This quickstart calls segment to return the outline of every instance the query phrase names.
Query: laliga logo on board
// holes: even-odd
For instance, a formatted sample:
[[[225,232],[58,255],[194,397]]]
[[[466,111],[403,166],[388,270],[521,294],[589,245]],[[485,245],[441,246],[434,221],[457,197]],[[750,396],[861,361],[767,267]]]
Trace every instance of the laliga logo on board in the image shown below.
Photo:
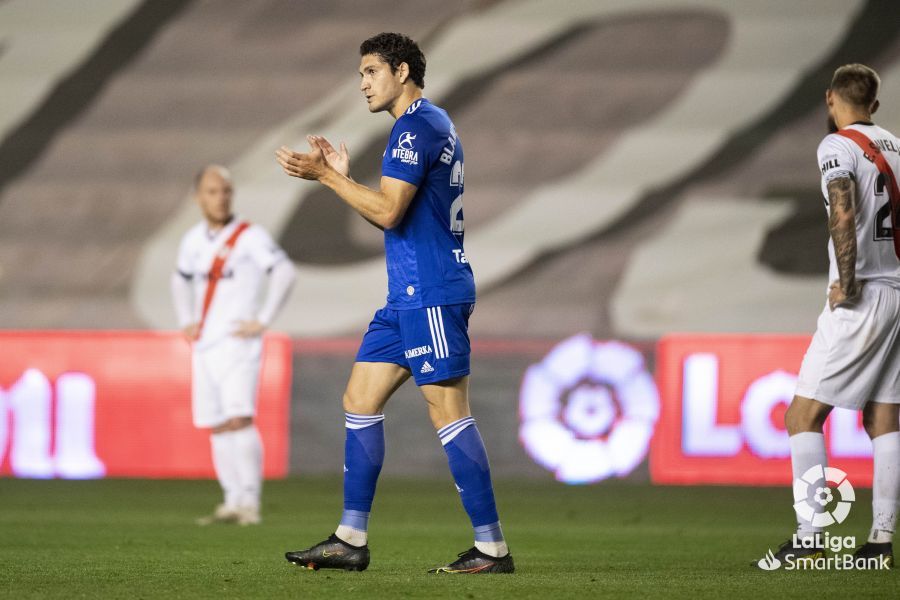
[[[7,389],[0,387],[0,465],[9,446],[10,471],[17,477],[84,479],[104,477],[107,468],[95,452],[95,423],[96,383],[89,374],[78,372],[66,372],[57,377],[55,383],[39,369],[29,368]]]
[[[520,439],[526,450],[537,463],[553,472],[559,481],[575,484],[597,482],[613,475],[622,477],[632,472],[646,455],[660,410],[657,388],[645,365],[642,352],[620,342],[595,342],[589,334],[579,334],[557,345],[540,363],[533,365],[526,371],[520,394]]]

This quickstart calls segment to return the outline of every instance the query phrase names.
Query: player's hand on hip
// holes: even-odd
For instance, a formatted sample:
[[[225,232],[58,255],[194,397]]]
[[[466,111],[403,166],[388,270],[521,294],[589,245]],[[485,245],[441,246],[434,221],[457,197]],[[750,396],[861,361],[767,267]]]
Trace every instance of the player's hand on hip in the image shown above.
[[[196,341],[199,337],[200,331],[200,323],[192,323],[184,327],[183,327],[181,331],[183,336],[190,342]]]
[[[309,180],[317,180],[321,178],[329,168],[323,152],[318,146],[314,146],[311,142],[311,151],[307,154],[296,152],[284,146],[276,151],[276,158],[286,174],[292,176]]]
[[[850,290],[844,290],[841,286],[839,281],[835,281],[830,284],[828,296],[829,308],[833,311],[840,306],[850,306],[856,303],[860,298],[862,287],[862,283],[858,283],[854,282]]]
[[[328,164],[336,171],[345,177],[349,177],[350,159],[348,149],[342,141],[338,152],[327,139],[322,136],[310,135],[308,139],[311,145],[321,150]]]
[[[252,320],[248,321],[239,321],[237,329],[232,334],[238,337],[245,338],[259,337],[265,330],[267,326],[256,320]]]

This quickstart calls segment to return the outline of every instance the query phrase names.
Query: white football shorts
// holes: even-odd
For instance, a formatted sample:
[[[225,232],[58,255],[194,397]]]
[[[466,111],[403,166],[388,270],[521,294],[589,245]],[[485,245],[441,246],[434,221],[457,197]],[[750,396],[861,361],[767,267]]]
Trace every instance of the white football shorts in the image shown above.
[[[900,290],[880,283],[865,283],[860,300],[852,307],[839,307],[832,311],[826,305],[817,322],[817,329],[801,365],[796,395],[812,399],[837,407],[860,410],[870,401],[885,403],[900,403]]]
[[[255,416],[258,379],[260,370],[262,343],[261,338],[247,339],[228,337],[208,348],[194,350],[192,358],[192,409],[194,425],[199,428],[217,427],[232,417]]]

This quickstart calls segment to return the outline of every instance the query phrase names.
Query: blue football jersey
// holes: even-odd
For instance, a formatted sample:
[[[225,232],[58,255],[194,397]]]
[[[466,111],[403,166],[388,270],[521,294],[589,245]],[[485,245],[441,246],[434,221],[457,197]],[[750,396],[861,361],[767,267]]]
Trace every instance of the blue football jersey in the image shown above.
[[[382,161],[382,175],[402,180],[417,186],[417,191],[401,223],[396,228],[384,230],[388,283],[387,307],[397,310],[475,302],[475,288],[473,274],[463,248],[464,228],[463,212],[464,170],[463,149],[448,114],[424,98],[414,102],[395,123]]]

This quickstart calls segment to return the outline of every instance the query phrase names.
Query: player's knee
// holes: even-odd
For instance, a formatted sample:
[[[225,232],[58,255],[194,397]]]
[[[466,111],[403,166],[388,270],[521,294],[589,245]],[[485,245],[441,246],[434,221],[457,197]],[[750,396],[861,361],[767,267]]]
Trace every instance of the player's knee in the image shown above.
[[[876,421],[875,416],[871,411],[865,410],[867,411],[863,411],[862,422],[864,428],[868,436],[871,438],[877,437],[879,434]]]
[[[242,416],[240,417],[232,417],[228,419],[217,429],[221,431],[236,431],[251,426],[253,423],[253,416]]]
[[[791,403],[785,414],[785,427],[790,436],[805,432],[817,432],[821,433],[827,413],[822,414],[818,411],[814,410],[810,407],[795,401]]]
[[[365,415],[370,414],[375,414],[376,410],[372,405],[371,399],[369,399],[348,389],[344,392],[343,399],[343,405],[345,412],[356,414],[361,414]]]
[[[889,410],[875,410],[870,403],[863,412],[862,419],[863,426],[868,436],[872,439],[888,433],[900,430],[900,415],[894,406]]]
[[[798,412],[795,404],[791,403],[785,412],[784,417],[784,424],[789,435],[794,435],[797,433],[798,421],[796,414]]]
[[[453,419],[441,405],[430,402],[428,404],[428,409],[429,417],[435,430],[439,430],[457,419]]]
[[[344,392],[342,401],[343,403],[343,407],[345,412],[357,414],[357,407],[358,407],[356,399],[352,393],[348,390]]]

